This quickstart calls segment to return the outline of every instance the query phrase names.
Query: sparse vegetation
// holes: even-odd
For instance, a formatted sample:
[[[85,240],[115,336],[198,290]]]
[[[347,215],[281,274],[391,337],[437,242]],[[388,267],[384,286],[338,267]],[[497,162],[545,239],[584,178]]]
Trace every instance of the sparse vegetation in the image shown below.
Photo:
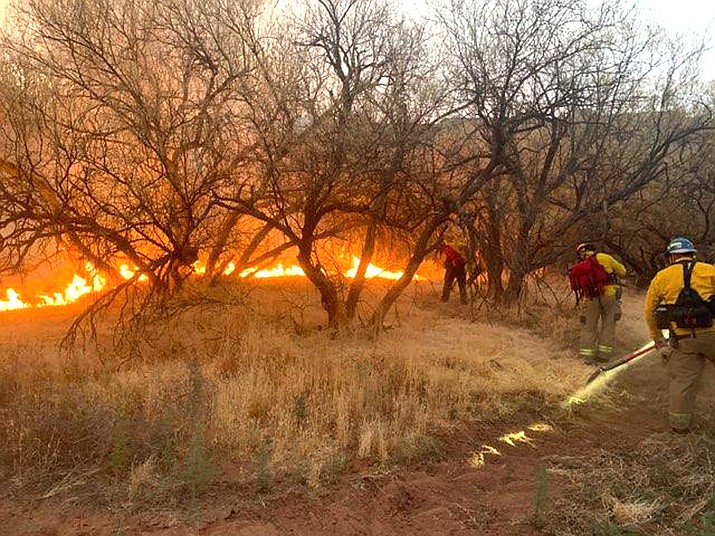
[[[369,476],[390,473],[398,465],[452,463],[450,437],[468,423],[489,423],[489,428],[502,431],[502,423],[536,414],[559,419],[561,401],[582,383],[589,370],[570,358],[568,346],[561,339],[550,341],[532,332],[530,316],[518,311],[509,323],[521,318],[525,328],[475,322],[445,308],[446,315],[417,288],[398,326],[374,338],[371,331],[336,336],[319,327],[320,307],[296,285],[288,299],[299,302],[304,315],[300,332],[281,306],[286,291],[279,282],[258,286],[244,304],[230,307],[214,305],[192,310],[134,333],[121,348],[134,348],[135,358],[126,361],[106,332],[101,332],[96,345],[57,353],[57,342],[71,314],[28,339],[37,319],[22,312],[8,316],[0,356],[1,405],[0,468],[7,490],[18,499],[75,497],[87,505],[120,505],[118,515],[127,516],[158,507],[194,512],[217,489],[236,487],[265,501],[291,487],[320,491],[358,468]],[[645,433],[641,447],[627,452],[606,450],[584,457],[553,456],[543,460],[531,481],[525,522],[551,535],[706,534],[712,527],[715,476],[709,461],[715,446],[707,435],[694,435],[692,441]],[[641,332],[633,326],[639,301],[628,296],[621,338],[628,344],[638,341]],[[624,404],[626,393],[599,397],[598,405],[610,411]],[[544,310],[541,320],[568,327],[577,321]],[[478,527],[479,506],[466,509]],[[496,438],[470,437],[472,447]],[[96,352],[104,352],[104,362],[96,360]],[[467,462],[461,459],[460,471],[467,470]]]

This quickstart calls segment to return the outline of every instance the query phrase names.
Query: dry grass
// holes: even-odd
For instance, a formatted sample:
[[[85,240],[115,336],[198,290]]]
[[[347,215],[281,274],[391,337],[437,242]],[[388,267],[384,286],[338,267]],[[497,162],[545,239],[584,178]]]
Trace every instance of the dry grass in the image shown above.
[[[59,484],[79,490],[90,474],[109,479],[132,501],[200,492],[217,477],[254,483],[257,491],[265,491],[276,478],[291,477],[314,487],[330,480],[355,459],[386,465],[397,460],[434,456],[440,449],[434,436],[467,419],[499,420],[537,399],[555,405],[583,380],[587,369],[556,346],[524,329],[507,329],[454,316],[452,307],[439,305],[424,287],[417,289],[398,305],[399,318],[391,318],[395,327],[376,339],[357,333],[336,338],[316,328],[315,296],[301,287],[287,290],[267,287],[251,295],[253,306],[205,307],[124,341],[133,358],[111,352],[106,345],[59,355],[56,346],[68,319],[59,313],[45,322],[28,315],[8,316],[0,350],[0,409],[2,416],[0,459],[4,478],[15,492],[45,493]]]
[[[553,512],[559,512],[549,522],[556,535],[611,534],[707,535],[715,532],[715,470],[712,460],[715,449],[715,440],[709,434],[695,435],[688,439],[658,433],[644,440],[638,449],[624,455],[603,451],[595,455],[579,457],[553,457],[549,459],[550,471],[572,482],[553,507]]]

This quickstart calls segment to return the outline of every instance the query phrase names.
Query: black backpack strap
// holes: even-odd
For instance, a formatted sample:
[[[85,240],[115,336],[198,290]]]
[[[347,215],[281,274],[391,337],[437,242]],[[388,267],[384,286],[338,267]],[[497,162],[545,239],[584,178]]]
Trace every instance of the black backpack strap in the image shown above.
[[[684,281],[684,288],[691,289],[691,281],[692,273],[695,263],[696,262],[691,261],[687,261],[683,263]]]

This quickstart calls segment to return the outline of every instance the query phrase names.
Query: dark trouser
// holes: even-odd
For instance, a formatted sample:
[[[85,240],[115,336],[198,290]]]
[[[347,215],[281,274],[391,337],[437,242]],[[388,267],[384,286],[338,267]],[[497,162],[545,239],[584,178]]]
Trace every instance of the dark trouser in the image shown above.
[[[466,275],[465,264],[461,264],[457,266],[448,265],[445,270],[444,283],[442,294],[442,301],[447,302],[449,299],[450,293],[455,280],[456,279],[459,289],[460,297],[460,301],[463,305],[467,303]]]

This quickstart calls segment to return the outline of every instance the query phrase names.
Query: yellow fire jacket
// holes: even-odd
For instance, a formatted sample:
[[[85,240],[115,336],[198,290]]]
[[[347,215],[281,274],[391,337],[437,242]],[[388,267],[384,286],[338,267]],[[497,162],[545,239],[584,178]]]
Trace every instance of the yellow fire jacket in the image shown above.
[[[608,274],[615,274],[619,277],[625,277],[626,273],[626,269],[623,264],[622,264],[609,254],[603,253],[596,253],[596,259],[604,268]],[[604,286],[604,296],[608,296],[612,297],[616,295],[617,285],[613,284]]]
[[[657,327],[654,311],[659,304],[674,304],[684,285],[682,262],[685,260],[677,262],[658,272],[650,284],[647,293],[644,307],[646,320],[651,337],[655,339],[660,336],[660,331]],[[704,300],[708,300],[715,292],[715,266],[704,262],[695,262],[691,277],[691,286]],[[695,333],[704,333],[715,332],[715,326],[708,328],[697,328]],[[675,335],[685,335],[690,334],[691,330],[675,328]]]

